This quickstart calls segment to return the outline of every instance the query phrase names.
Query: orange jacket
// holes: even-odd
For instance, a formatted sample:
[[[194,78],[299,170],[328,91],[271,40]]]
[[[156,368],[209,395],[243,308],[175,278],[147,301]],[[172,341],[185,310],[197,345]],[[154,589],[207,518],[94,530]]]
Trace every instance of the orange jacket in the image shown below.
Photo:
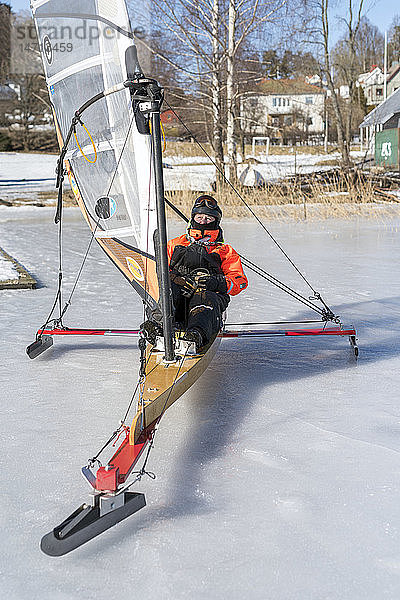
[[[227,293],[232,296],[236,295],[248,287],[248,281],[244,273],[240,258],[237,252],[228,244],[210,241],[209,245],[204,245],[208,253],[217,253],[221,260],[221,268],[227,283]],[[177,246],[187,247],[192,243],[186,234],[180,236],[169,241],[167,247],[168,259],[170,263],[174,251]],[[196,235],[197,230],[190,229],[190,233],[193,237],[198,238],[205,234],[198,232],[200,236]],[[213,232],[206,231],[207,234],[214,234],[218,232]]]

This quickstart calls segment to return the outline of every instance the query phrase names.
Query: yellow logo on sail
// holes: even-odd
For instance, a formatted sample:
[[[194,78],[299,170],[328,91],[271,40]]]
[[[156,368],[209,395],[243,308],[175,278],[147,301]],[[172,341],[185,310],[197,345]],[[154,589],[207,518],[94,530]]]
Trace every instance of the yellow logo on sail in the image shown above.
[[[126,260],[129,270],[135,279],[139,281],[144,281],[144,274],[142,269],[138,263],[132,258],[130,257],[126,257]]]
[[[79,197],[79,190],[76,182],[73,176],[71,174],[69,178],[70,180],[71,187],[73,191],[73,192],[76,197]]]

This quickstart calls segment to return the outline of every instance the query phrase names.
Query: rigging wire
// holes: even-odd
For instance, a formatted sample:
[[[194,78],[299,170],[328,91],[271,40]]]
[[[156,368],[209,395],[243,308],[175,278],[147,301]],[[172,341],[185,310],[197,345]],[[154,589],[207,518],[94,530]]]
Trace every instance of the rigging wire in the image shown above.
[[[59,259],[58,272],[58,283],[57,290],[54,302],[46,320],[44,324],[37,332],[36,339],[40,339],[43,334],[43,332],[51,321],[52,315],[58,303],[59,305],[59,314],[61,314],[62,300],[62,280],[63,276],[62,263],[62,220],[60,219],[58,223],[58,255]]]
[[[304,304],[309,308],[322,316],[323,320],[332,320],[337,322],[337,318],[331,310],[325,303],[318,293],[317,291],[314,296],[307,298],[271,274],[270,274],[264,269],[239,253],[244,265],[250,270],[277,287],[300,302]],[[172,202],[165,198],[165,201],[175,213],[187,223],[190,221]],[[322,309],[311,301],[318,298],[326,309]]]
[[[257,265],[241,255],[239,255],[243,261],[243,263],[246,267],[266,280],[273,285],[277,287],[312,310],[321,315],[322,319],[326,321],[331,320],[335,322],[339,322],[338,318],[324,301],[317,291],[314,296],[307,298]],[[322,308],[315,304],[312,300],[320,300],[324,307]]]
[[[55,325],[63,326],[62,320],[66,312],[70,305],[85,264],[87,259],[100,222],[101,216],[99,216],[91,235],[85,254],[74,282],[73,287],[68,299],[63,308],[61,299],[62,295],[62,281],[63,277],[61,256],[62,250],[61,246],[62,242],[61,227],[62,219],[60,215],[59,224],[59,270],[58,287],[54,304],[44,325],[39,331],[38,336],[40,337],[50,321],[50,320],[58,301],[59,305],[59,318],[54,320]],[[134,113],[131,118],[127,133],[125,137],[124,143],[110,182],[106,195],[107,197],[110,192],[119,168],[125,148],[129,138],[134,119]],[[94,142],[89,134],[93,144],[94,149],[95,147]],[[96,154],[96,159],[97,161],[97,152]],[[95,161],[88,161],[94,163]]]
[[[82,261],[74,283],[68,299],[60,313],[58,321],[62,327],[62,319],[70,305],[77,286],[79,280],[90,251],[99,224],[100,216],[97,221],[96,225],[93,231],[86,250],[84,257]]]
[[[244,259],[243,262],[244,266],[254,272],[267,281],[283,291],[292,297],[312,310],[323,316],[325,313],[324,309],[322,309],[293,290],[278,280],[274,281],[272,276],[262,273],[262,269],[257,269],[249,263]]]
[[[149,446],[146,453],[145,459],[141,468],[139,471],[133,471],[132,473],[137,475],[134,481],[131,482],[125,489],[126,489],[133,485],[136,481],[140,480],[143,475],[147,474],[150,478],[155,479],[156,477],[154,473],[146,471],[146,467],[149,457],[151,451],[154,446],[154,440],[158,429],[158,425],[167,408],[168,402],[169,400],[187,356],[188,355],[189,345],[188,345],[184,354],[180,360],[180,364],[175,375],[174,379],[168,394],[161,412],[159,416],[156,421],[156,424],[152,432],[151,437],[149,441]]]
[[[201,149],[215,167],[225,181],[239,198],[259,224],[282,253],[311,290],[315,296],[325,304],[319,294],[289,256],[281,245],[268,229],[236,188],[225,175],[201,143],[197,139],[182,119],[170,105],[166,99],[165,102],[169,108],[191,136],[195,142]]]
[[[121,420],[119,426],[111,435],[109,439],[105,442],[101,448],[94,457],[88,460],[88,467],[93,466],[96,462],[99,463],[98,458],[100,455],[126,427],[126,422],[133,403],[141,382],[141,379],[139,378],[135,388],[131,396],[131,398],[123,418]],[[157,367],[155,366],[149,371],[148,375]],[[149,356],[146,362],[146,367],[149,360]]]

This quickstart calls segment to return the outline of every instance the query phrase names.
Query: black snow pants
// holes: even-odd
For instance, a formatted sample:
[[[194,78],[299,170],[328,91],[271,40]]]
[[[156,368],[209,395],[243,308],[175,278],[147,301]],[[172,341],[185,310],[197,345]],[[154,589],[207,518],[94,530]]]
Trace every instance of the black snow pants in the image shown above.
[[[229,303],[230,299],[229,294],[223,294],[207,290],[194,293],[191,298],[185,297],[181,292],[181,287],[171,281],[175,322],[177,326],[186,329],[196,328],[200,330],[203,335],[205,345],[210,340],[213,335],[218,333],[222,326],[222,315]]]

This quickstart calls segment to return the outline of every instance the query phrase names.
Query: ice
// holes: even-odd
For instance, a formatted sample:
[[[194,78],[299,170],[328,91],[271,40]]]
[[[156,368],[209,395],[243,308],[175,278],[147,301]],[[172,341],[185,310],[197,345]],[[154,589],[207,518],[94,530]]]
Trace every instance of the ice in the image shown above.
[[[32,362],[24,351],[45,319],[54,299],[57,275],[57,227],[52,223],[54,208],[0,208],[1,244],[40,281],[37,290],[1,291],[1,459],[2,491],[0,503],[1,550],[1,596],[10,600],[74,600],[121,598],[267,600],[394,600],[400,596],[399,512],[400,478],[399,337],[400,285],[398,265],[400,218],[266,224],[345,323],[354,323],[359,332],[360,358],[356,365],[346,338],[223,340],[217,357],[199,381],[163,417],[148,464],[158,479],[145,479],[133,489],[144,492],[149,506],[64,558],[47,558],[39,549],[40,537],[87,500],[89,489],[79,472],[119,423],[136,382],[139,361],[134,339],[56,339],[53,347]],[[64,323],[71,326],[136,328],[143,318],[139,299],[98,247],[91,253]],[[230,302],[228,322],[309,319],[312,314],[250,273],[250,288]],[[225,237],[240,252],[308,295],[312,294],[256,223],[225,222]],[[90,235],[77,209],[65,209],[64,239],[65,301],[72,286]],[[171,237],[184,228],[175,222],[170,228]]]

